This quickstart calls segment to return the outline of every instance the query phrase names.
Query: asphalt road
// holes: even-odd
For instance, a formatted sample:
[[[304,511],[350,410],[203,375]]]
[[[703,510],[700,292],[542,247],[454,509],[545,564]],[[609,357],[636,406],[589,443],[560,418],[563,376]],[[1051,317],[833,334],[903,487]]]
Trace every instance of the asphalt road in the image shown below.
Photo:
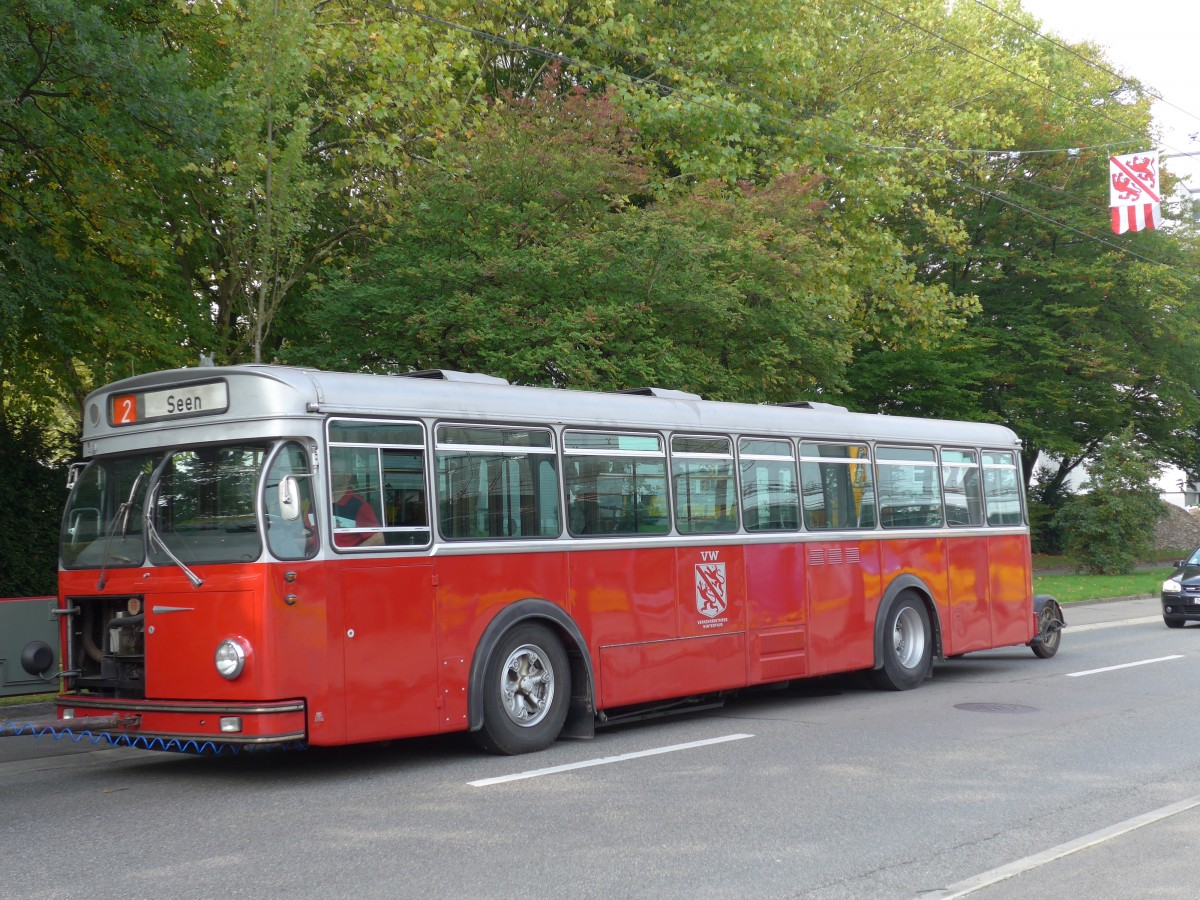
[[[591,742],[561,742],[542,754],[513,758],[483,756],[462,736],[288,754],[195,757],[65,744],[25,737],[0,739],[0,896],[17,898],[198,897],[739,897],[869,898],[1052,896],[1058,898],[1194,897],[1200,868],[1188,851],[1200,838],[1200,775],[1190,761],[1200,746],[1192,684],[1200,679],[1200,625],[1172,631],[1163,627],[1156,600],[1069,607],[1062,649],[1052,661],[1037,660],[1026,647],[991,651],[943,663],[918,691],[875,692],[855,677],[818,680],[735,700],[719,710],[602,730]]]

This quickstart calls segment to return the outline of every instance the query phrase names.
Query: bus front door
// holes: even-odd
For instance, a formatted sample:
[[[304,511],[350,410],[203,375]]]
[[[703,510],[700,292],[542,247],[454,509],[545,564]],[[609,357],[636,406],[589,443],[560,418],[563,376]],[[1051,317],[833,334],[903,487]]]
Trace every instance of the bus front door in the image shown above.
[[[436,733],[438,729],[438,671],[436,655],[433,566],[401,564],[385,560],[356,560],[343,563],[341,579],[345,684],[346,734],[349,741],[379,740]]]

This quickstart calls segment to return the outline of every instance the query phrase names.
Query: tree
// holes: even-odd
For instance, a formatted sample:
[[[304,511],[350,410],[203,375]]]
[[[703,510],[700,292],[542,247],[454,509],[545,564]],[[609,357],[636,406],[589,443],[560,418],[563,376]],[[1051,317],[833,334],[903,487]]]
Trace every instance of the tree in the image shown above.
[[[1056,517],[1065,535],[1067,552],[1081,570],[1096,574],[1129,574],[1138,562],[1148,557],[1153,548],[1155,522],[1165,514],[1152,480],[1158,475],[1158,468],[1131,427],[1127,427],[1102,444],[1089,472],[1090,477],[1087,491],[1070,499]]]
[[[819,179],[784,176],[761,188],[746,186],[733,194],[711,183],[686,196],[655,203],[645,196],[648,175],[637,152],[637,136],[608,95],[591,95],[580,87],[561,97],[552,78],[537,96],[499,105],[485,130],[454,151],[470,163],[465,171],[431,171],[411,185],[415,213],[386,233],[375,251],[319,292],[308,322],[319,339],[283,350],[288,359],[341,368],[387,371],[439,367],[487,371],[523,383],[566,384],[601,389],[653,384],[686,385],[713,398],[788,401],[835,375],[849,354],[848,302],[836,285],[837,254],[817,237],[823,204],[814,198]]]
[[[0,19],[0,316],[0,418],[32,415],[45,424],[74,413],[92,382],[181,362],[204,319],[183,284],[172,278],[174,249],[166,223],[179,218],[178,173],[185,160],[211,137],[208,95],[190,85],[188,54],[163,40],[173,14],[169,4],[72,0],[9,0]]]
[[[302,3],[261,0],[222,3],[204,0],[190,7],[216,37],[206,43],[206,58],[225,99],[221,113],[222,137],[212,154],[189,165],[191,206],[198,212],[181,264],[195,297],[209,309],[216,334],[211,348],[219,362],[270,360],[320,268],[351,260],[376,230],[395,218],[397,197],[412,168],[436,161],[444,139],[472,128],[483,105],[476,96],[479,60],[455,36],[384,0],[338,0]],[[450,16],[459,4],[449,0],[438,11]]]
[[[5,474],[5,512],[0,521],[0,597],[54,595],[56,588],[59,526],[65,494],[67,466],[57,460],[60,442],[48,436],[38,421],[28,417],[15,415],[0,423],[0,468]]]
[[[226,15],[233,48],[225,107],[226,117],[225,151],[217,172],[207,169],[203,174],[213,178],[214,205],[220,212],[220,227],[213,230],[212,247],[220,251],[224,267],[213,275],[221,300],[222,330],[228,335],[236,323],[245,323],[242,338],[246,350],[226,348],[232,358],[261,362],[272,321],[306,264],[306,243],[313,229],[314,202],[320,188],[309,151],[313,135],[312,109],[303,94],[311,62],[306,52],[312,45],[315,28],[312,11],[306,5],[272,0],[247,0]]]
[[[1190,325],[1200,311],[1193,237],[1185,230],[1114,237],[1107,228],[1107,157],[1110,147],[1129,148],[1131,140],[1151,144],[1149,104],[1134,81],[1105,74],[1109,66],[1094,47],[1078,46],[1070,53],[1056,51],[1019,26],[1023,14],[1002,21],[973,4],[956,4],[942,25],[930,30],[951,39],[969,55],[998,60],[975,98],[985,97],[997,131],[959,134],[977,146],[1014,146],[1034,152],[949,154],[962,162],[930,165],[930,175],[919,182],[926,203],[937,200],[941,219],[953,214],[961,224],[962,241],[943,241],[943,230],[916,216],[895,218],[893,228],[903,235],[924,278],[979,299],[980,311],[961,333],[943,335],[926,349],[899,351],[883,342],[860,353],[851,372],[848,402],[868,408],[901,410],[916,398],[919,412],[1003,422],[1023,438],[1025,475],[1030,483],[1038,459],[1053,458],[1053,471],[1038,485],[1048,505],[1057,508],[1066,478],[1110,436],[1131,422],[1162,459],[1194,465],[1195,446],[1182,434],[1200,419],[1200,343]],[[951,77],[942,79],[947,86],[968,83]],[[992,137],[1005,143],[979,144]]]

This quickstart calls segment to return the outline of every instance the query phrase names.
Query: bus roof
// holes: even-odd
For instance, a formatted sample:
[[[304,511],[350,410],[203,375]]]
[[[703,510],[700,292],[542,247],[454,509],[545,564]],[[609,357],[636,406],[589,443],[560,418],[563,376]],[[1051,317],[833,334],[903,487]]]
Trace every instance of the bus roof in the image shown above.
[[[89,455],[111,449],[106,438],[127,437],[152,431],[250,420],[308,418],[327,415],[413,417],[504,423],[564,425],[583,428],[720,432],[763,436],[784,435],[825,440],[870,440],[1020,448],[1019,438],[1002,425],[849,412],[845,408],[824,404],[778,406],[708,401],[680,391],[602,392],[511,385],[501,379],[464,373],[413,373],[416,377],[328,372],[315,369],[267,365],[175,369],[128,378],[94,391],[85,399],[83,439]],[[113,398],[169,394],[170,388],[221,383],[228,385],[226,409],[201,415],[160,416],[124,425],[109,424]],[[116,441],[127,449],[129,440]]]

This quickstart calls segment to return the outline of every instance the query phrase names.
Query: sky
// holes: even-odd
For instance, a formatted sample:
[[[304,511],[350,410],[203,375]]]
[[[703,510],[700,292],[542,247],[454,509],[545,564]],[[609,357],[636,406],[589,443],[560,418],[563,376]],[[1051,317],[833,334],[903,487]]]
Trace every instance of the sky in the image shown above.
[[[1200,152],[1200,0],[1022,0],[1022,7],[1045,23],[1041,33],[1054,32],[1071,43],[1090,41],[1101,46],[1117,71],[1137,77],[1150,89],[1169,103],[1155,102],[1154,119],[1162,131],[1162,153]],[[1200,193],[1200,156],[1192,158],[1163,159],[1162,166],[1187,179],[1191,188]]]

